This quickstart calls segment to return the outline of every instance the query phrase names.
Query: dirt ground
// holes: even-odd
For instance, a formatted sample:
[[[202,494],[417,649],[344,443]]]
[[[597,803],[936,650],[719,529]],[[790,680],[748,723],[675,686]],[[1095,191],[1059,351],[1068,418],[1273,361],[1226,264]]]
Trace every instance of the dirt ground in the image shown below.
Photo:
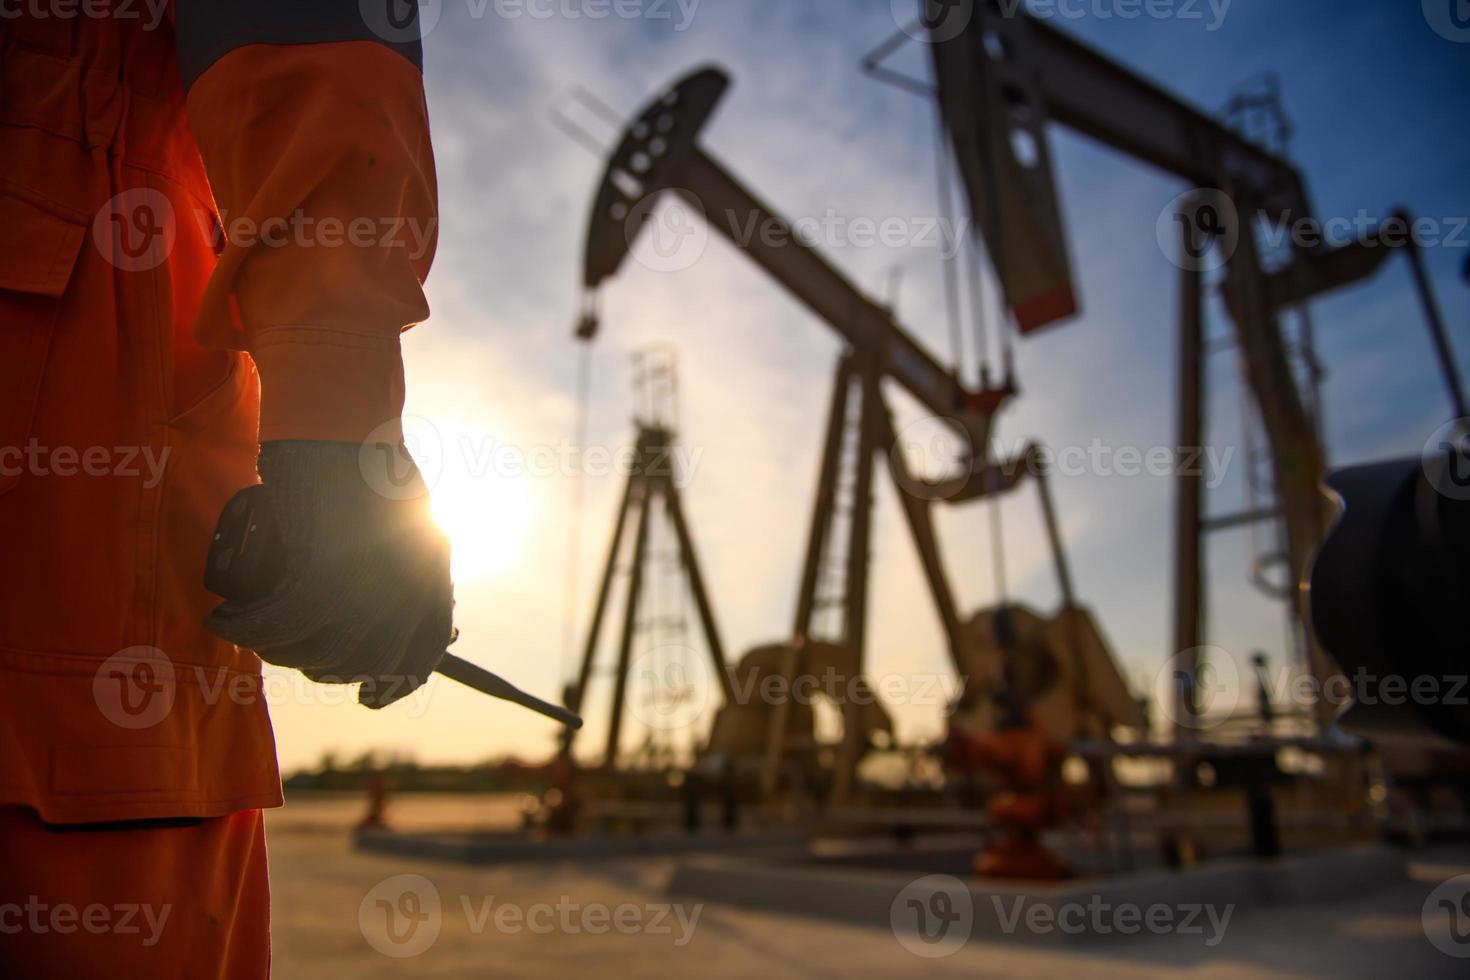
[[[687,902],[673,902],[663,894],[672,861],[473,869],[444,862],[355,853],[350,846],[349,824],[362,812],[360,799],[295,800],[269,817],[275,975],[280,978],[401,977],[678,977],[931,977],[935,978],[1180,977],[1214,980],[1245,978],[1470,977],[1470,960],[1450,957],[1429,942],[1423,911],[1433,889],[1448,878],[1470,872],[1470,849],[1436,850],[1416,854],[1412,880],[1366,895],[1345,895],[1337,902],[1284,908],[1236,909],[1220,941],[1208,947],[1201,935],[1114,935],[1062,950],[1002,942],[971,942],[948,956],[916,956],[888,929],[864,928]],[[390,816],[398,826],[489,826],[514,820],[514,800],[396,799]]]

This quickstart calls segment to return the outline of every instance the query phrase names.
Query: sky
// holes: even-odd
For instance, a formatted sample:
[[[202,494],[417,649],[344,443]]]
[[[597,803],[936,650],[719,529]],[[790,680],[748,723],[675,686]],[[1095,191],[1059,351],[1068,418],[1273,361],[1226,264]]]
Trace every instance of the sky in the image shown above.
[[[566,100],[580,86],[624,118],[691,68],[720,64],[734,82],[704,135],[703,147],[786,217],[930,225],[937,215],[932,110],[922,99],[863,75],[861,57],[909,20],[909,0],[445,0],[426,7],[426,85],[438,170],[442,222],[437,260],[426,286],[433,317],[405,335],[410,438],[420,438],[435,474],[435,506],[455,539],[459,641],[456,652],[551,698],[575,668],[623,479],[590,451],[576,467],[578,345],[574,342],[585,222],[603,162],[552,123],[561,105],[607,146],[616,128]],[[1130,0],[1065,0],[1033,7],[1053,24],[1205,110],[1218,111],[1241,84],[1276,71],[1294,132],[1291,147],[1319,216],[1381,220],[1402,207],[1432,220],[1440,242],[1425,251],[1463,371],[1470,363],[1470,289],[1460,275],[1470,251],[1470,31],[1455,31],[1447,0],[1177,0],[1144,7],[1166,16],[1128,17]],[[789,634],[833,368],[840,340],[732,247],[714,238],[687,268],[666,269],[644,244],[603,293],[603,332],[591,350],[586,446],[609,455],[633,443],[632,354],[656,344],[677,349],[684,501],[729,657]],[[1049,134],[1083,311],[1074,321],[1016,342],[1021,396],[999,417],[1002,444],[1147,450],[1172,445],[1177,275],[1155,229],[1184,184],[1054,126]],[[1415,453],[1452,413],[1401,258],[1366,283],[1314,304],[1329,455],[1334,465]],[[1170,650],[1172,481],[1095,468],[1053,480],[1078,595],[1100,621],[1128,678],[1146,694]],[[411,699],[377,713],[271,667],[271,704],[284,769],[371,750],[432,763],[547,754],[555,725],[437,678]],[[875,517],[867,663],[875,677],[911,682],[948,677],[946,648],[891,487],[880,477]],[[897,318],[944,362],[950,361],[938,248],[917,230],[908,244],[864,242],[857,233],[831,235],[823,253],[865,291],[885,298],[898,269]],[[1211,537],[1208,642],[1241,657],[1260,648],[1279,661],[1288,655],[1282,610],[1249,586],[1250,533]],[[1246,463],[1238,370],[1228,351],[1210,359],[1209,441],[1220,463],[1208,510],[1223,514],[1243,504]],[[1024,490],[1001,503],[1009,598],[1051,611],[1059,600],[1033,493]],[[941,547],[963,612],[995,604],[989,504],[941,509]],[[696,693],[670,715],[635,696],[624,747],[654,724],[676,741],[703,732],[715,705],[691,613],[686,651],[669,652],[667,635],[635,648],[636,663],[687,663]],[[613,644],[603,642],[579,748],[596,756],[604,742]],[[911,694],[892,709],[904,741],[932,738],[941,731],[941,702]],[[925,425],[919,406],[890,389],[900,429]],[[928,70],[923,50],[908,43],[893,66],[921,78]],[[1209,331],[1223,337],[1229,326],[1215,303]],[[611,638],[622,621],[619,601],[604,631]]]

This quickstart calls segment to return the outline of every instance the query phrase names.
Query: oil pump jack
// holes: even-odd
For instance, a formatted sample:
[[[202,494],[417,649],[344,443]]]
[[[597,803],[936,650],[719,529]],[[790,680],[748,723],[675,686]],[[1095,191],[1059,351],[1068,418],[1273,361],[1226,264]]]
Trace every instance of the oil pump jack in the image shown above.
[[[1176,515],[1174,646],[1180,679],[1173,716],[1182,735],[1195,732],[1197,652],[1203,633],[1202,536],[1211,529],[1277,521],[1284,530],[1289,609],[1301,624],[1296,588],[1329,520],[1319,486],[1326,466],[1316,405],[1301,392],[1281,321],[1283,312],[1375,273],[1395,243],[1377,231],[1346,247],[1303,248],[1294,239],[1289,257],[1268,263],[1254,234],[1258,219],[1289,225],[1312,216],[1304,181],[1292,163],[1061,33],[994,0],[917,0],[928,30],[934,85],[909,84],[935,100],[975,219],[1017,329],[1025,335],[1078,312],[1046,130],[1056,122],[1197,187],[1180,219],[1179,444],[1181,455],[1203,445],[1204,267],[1197,259],[1210,244],[1227,252],[1223,288],[1246,378],[1269,441],[1277,507],[1219,518],[1205,518],[1202,479],[1188,466],[1179,467]],[[584,305],[576,336],[588,342],[599,332],[597,291],[616,273],[660,201],[671,195],[686,204],[840,335],[849,346],[838,363],[824,455],[790,644],[778,669],[789,680],[804,668],[824,551],[832,533],[841,437],[856,392],[858,447],[844,574],[844,644],[861,670],[865,633],[873,459],[886,458],[958,671],[966,674],[966,640],[942,563],[929,508],[936,498],[955,505],[1014,489],[1024,475],[1035,475],[1066,608],[1073,605],[1071,586],[1043,470],[1025,460],[993,461],[986,452],[993,418],[1016,392],[1012,381],[969,389],[898,323],[889,307],[865,295],[700,145],[700,136],[729,84],[725,72],[710,66],[687,75],[644,107],[625,128],[608,160],[591,212],[584,258]],[[891,379],[958,434],[970,457],[958,478],[929,484],[904,467],[883,389]],[[1457,405],[1463,403],[1443,328],[1416,250],[1408,250],[1430,327]],[[850,789],[863,745],[861,720],[844,704],[844,736],[835,770],[837,800]],[[770,715],[762,784],[770,793],[779,775],[790,717],[785,698]],[[1309,668],[1324,683],[1331,668],[1309,634],[1302,630]],[[1317,704],[1317,725],[1328,728],[1333,705]],[[770,227],[782,233],[749,237],[740,230]],[[1311,363],[1310,336],[1301,345]]]
[[[990,460],[987,449],[993,417],[1016,392],[1012,383],[970,390],[897,322],[891,309],[867,296],[794,232],[790,223],[767,206],[699,145],[699,136],[730,84],[724,72],[711,66],[689,74],[651,102],[627,126],[609,160],[591,212],[584,263],[585,301],[576,336],[587,342],[599,331],[596,290],[619,269],[661,195],[676,195],[842,337],[848,346],[838,363],[825,436],[823,457],[790,645],[782,647],[776,671],[786,685],[811,672],[816,659],[832,662],[831,644],[815,645],[811,633],[824,557],[833,540],[845,432],[856,400],[857,438],[843,573],[841,662],[852,664],[852,682],[861,683],[865,642],[874,466],[886,460],[958,673],[967,676],[966,637],[941,557],[930,508],[936,498],[962,502],[1013,489],[1028,472],[1038,474],[1046,525],[1066,603],[1071,606],[1071,588],[1051,500],[1031,449],[1013,461]],[[956,479],[939,483],[919,479],[905,466],[882,385],[891,379],[959,436],[969,464]],[[853,697],[842,700],[843,734],[833,771],[832,800],[841,801],[849,794],[873,719]],[[792,715],[792,698],[779,698],[768,716],[761,784],[766,795],[775,790],[782,768]],[[747,238],[741,228],[775,228],[779,233]]]
[[[1071,316],[1078,310],[1047,134],[1053,122],[1183,180],[1198,190],[1180,215],[1182,283],[1179,329],[1178,434],[1179,453],[1197,452],[1203,441],[1204,268],[1197,258],[1213,238],[1225,256],[1224,294],[1244,372],[1269,443],[1277,506],[1256,512],[1207,519],[1198,468],[1179,466],[1175,523],[1175,603],[1173,644],[1180,678],[1174,715],[1181,736],[1196,731],[1197,654],[1203,631],[1202,537],[1211,530],[1275,521],[1284,529],[1286,585],[1283,592],[1317,681],[1324,684],[1332,668],[1305,623],[1300,584],[1331,518],[1321,487],[1327,464],[1314,388],[1319,378],[1307,305],[1313,298],[1372,276],[1396,246],[1407,252],[1430,334],[1457,416],[1466,416],[1465,398],[1425,267],[1411,236],[1384,234],[1409,222],[1401,213],[1350,245],[1307,247],[1293,234],[1289,253],[1269,267],[1255,232],[1261,219],[1285,228],[1313,216],[1303,177],[1290,162],[1041,21],[996,0],[917,0],[916,9],[927,32],[937,99],[973,213],[1019,331],[1026,333]],[[1304,396],[1282,328],[1282,314],[1294,307],[1305,320],[1299,347],[1310,379]],[[1329,727],[1336,706],[1318,698],[1315,709],[1318,727]]]

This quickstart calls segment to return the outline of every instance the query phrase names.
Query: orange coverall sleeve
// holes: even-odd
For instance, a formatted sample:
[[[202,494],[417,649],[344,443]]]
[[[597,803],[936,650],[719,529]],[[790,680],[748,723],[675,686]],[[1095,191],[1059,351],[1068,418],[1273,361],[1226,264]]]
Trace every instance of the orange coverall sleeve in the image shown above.
[[[208,346],[248,350],[258,367],[261,387],[260,440],[395,441],[405,393],[399,334],[429,314],[422,288],[437,241],[436,183],[421,69],[414,58],[358,29],[289,22],[312,4],[266,0],[177,0],[188,114],[207,172],[224,232],[219,260],[205,292],[195,327],[196,339]],[[189,19],[212,16],[246,24],[191,26]]]

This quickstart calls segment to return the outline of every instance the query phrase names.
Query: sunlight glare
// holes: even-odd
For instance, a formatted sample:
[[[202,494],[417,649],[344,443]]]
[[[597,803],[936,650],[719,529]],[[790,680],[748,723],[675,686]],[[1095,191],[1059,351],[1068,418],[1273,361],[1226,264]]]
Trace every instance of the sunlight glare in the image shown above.
[[[444,426],[448,446],[460,451],[445,452],[442,471],[431,490],[431,513],[436,523],[451,537],[452,566],[455,582],[461,584],[503,576],[518,565],[532,521],[534,508],[529,478],[523,474],[507,475],[484,463],[491,455],[473,448],[494,445],[491,437],[471,426]]]

